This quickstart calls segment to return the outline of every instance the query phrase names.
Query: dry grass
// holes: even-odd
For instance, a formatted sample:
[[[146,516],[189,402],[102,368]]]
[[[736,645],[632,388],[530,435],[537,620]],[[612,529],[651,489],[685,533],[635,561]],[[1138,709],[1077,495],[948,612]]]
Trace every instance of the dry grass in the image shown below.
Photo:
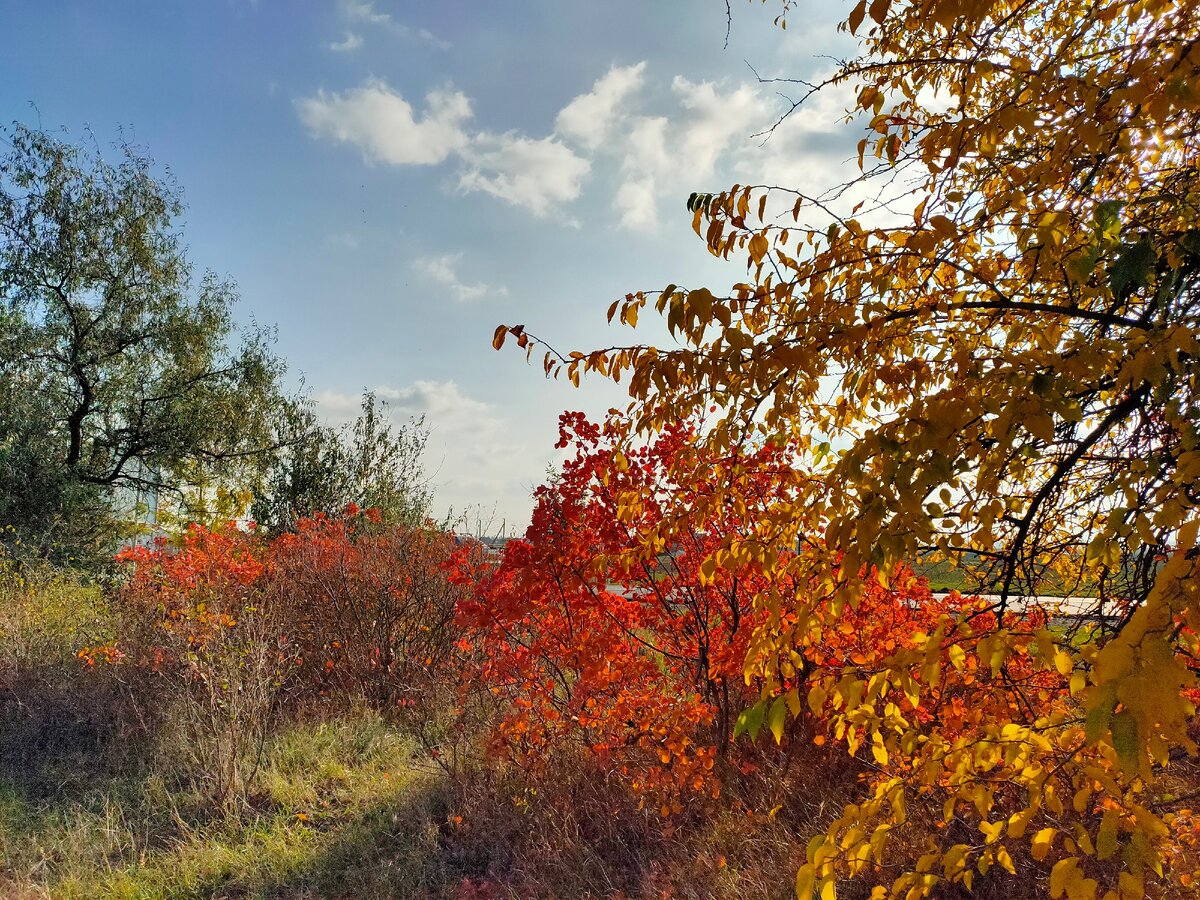
[[[156,705],[153,684],[123,684],[121,670],[86,670],[75,656],[78,647],[107,641],[112,629],[101,592],[72,576],[48,571],[18,574],[0,569],[0,896],[7,898],[339,898],[431,900],[664,900],[782,900],[793,897],[792,882],[809,838],[822,830],[859,789],[857,764],[837,750],[798,742],[790,760],[767,746],[752,754],[757,772],[728,771],[720,800],[697,806],[669,821],[640,805],[619,776],[565,751],[535,777],[498,763],[483,764],[452,713],[418,724],[388,719],[365,707],[290,721],[264,732],[263,752],[238,788],[236,802],[214,802],[206,756],[185,744],[198,736],[177,705]],[[1049,865],[1016,856],[1017,876],[1000,872],[976,881],[974,894],[947,887],[934,896],[1002,900],[1039,896]],[[889,864],[911,863],[931,836],[945,837],[931,813],[910,801],[911,824]],[[1179,766],[1177,792],[1186,795],[1200,785],[1200,768],[1186,763]],[[839,885],[839,898],[867,898],[869,881]],[[1150,896],[1182,899],[1187,893],[1156,886]]]

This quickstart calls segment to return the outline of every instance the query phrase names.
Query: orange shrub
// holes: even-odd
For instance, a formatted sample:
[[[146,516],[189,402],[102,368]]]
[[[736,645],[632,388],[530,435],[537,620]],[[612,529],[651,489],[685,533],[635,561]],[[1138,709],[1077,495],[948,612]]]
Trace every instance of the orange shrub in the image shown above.
[[[452,622],[458,590],[449,582],[444,569],[456,546],[453,537],[430,527],[382,526],[370,509],[361,515],[352,507],[347,516],[331,517],[320,514],[300,521],[294,532],[281,535],[270,546],[277,603],[286,611],[291,637],[300,652],[308,686],[328,695],[362,698],[376,707],[413,709],[424,701],[437,677],[448,666],[453,648]]]
[[[600,426],[575,413],[562,416],[560,446],[576,450],[557,480],[538,489],[532,521],[524,540],[509,542],[498,565],[461,566],[457,579],[475,590],[458,605],[465,647],[477,652],[478,667],[468,672],[469,685],[483,684],[501,703],[502,712],[492,735],[492,749],[536,768],[568,747],[583,748],[600,767],[620,773],[637,793],[652,799],[664,815],[680,812],[689,797],[720,795],[722,768],[752,769],[755,750],[730,743],[741,729],[756,731],[771,714],[770,706],[758,704],[762,682],[745,680],[744,666],[755,632],[768,618],[750,599],[767,590],[801,591],[803,584],[768,584],[752,564],[714,564],[714,558],[742,535],[766,496],[762,486],[788,464],[788,448],[767,446],[718,458],[700,456],[694,425],[675,425],[650,444],[633,450],[624,445],[627,424],[615,417]],[[782,679],[785,691],[819,675],[869,666],[960,601],[934,601],[926,583],[902,569],[887,590],[874,578],[865,580],[863,602],[799,652],[798,665]],[[656,544],[656,530],[667,516],[679,538],[669,547]],[[633,515],[621,501],[632,492],[641,499]],[[738,501],[705,503],[718,491]],[[784,546],[770,551],[785,559],[795,551]],[[781,721],[771,716],[770,727],[783,739]],[[823,731],[823,724],[810,722],[802,732]]]

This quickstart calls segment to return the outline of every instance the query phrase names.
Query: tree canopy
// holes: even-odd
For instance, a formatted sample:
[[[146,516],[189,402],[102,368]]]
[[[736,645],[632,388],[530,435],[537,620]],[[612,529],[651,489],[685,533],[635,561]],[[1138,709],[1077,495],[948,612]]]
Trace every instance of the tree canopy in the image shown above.
[[[321,424],[311,407],[296,400],[282,406],[278,428],[283,447],[272,458],[250,510],[256,521],[276,531],[291,528],[299,518],[315,513],[340,514],[350,505],[376,510],[387,525],[422,526],[430,513],[432,492],[422,464],[429,431],[419,418],[397,427],[387,418],[387,404],[368,391],[362,395],[359,417],[351,424],[339,428]]]
[[[632,415],[643,434],[712,410],[701,441],[719,456],[758,444],[797,448],[794,467],[778,473],[776,497],[711,555],[716,567],[754,564],[766,579],[754,602],[768,613],[749,646],[745,672],[766,682],[760,706],[802,689],[812,709],[828,710],[851,753],[871,748],[878,771],[867,794],[811,845],[796,888],[800,897],[833,895],[838,877],[870,870],[905,829],[905,797],[939,798],[946,839],[909,871],[880,880],[882,895],[921,897],[942,881],[965,883],[994,867],[1010,868],[1019,847],[1048,864],[1051,896],[1133,898],[1163,869],[1192,819],[1169,785],[1180,750],[1193,754],[1200,554],[1200,283],[1200,9],[1191,0],[862,0],[842,25],[860,38],[861,53],[815,83],[793,82],[800,95],[775,127],[786,128],[814,91],[845,91],[867,136],[857,143],[858,174],[815,194],[763,183],[692,195],[687,205],[696,231],[716,257],[745,259],[748,275],[731,289],[670,285],[658,293],[631,292],[608,313],[630,327],[648,307],[663,316],[678,346],[628,345],[545,357],[546,372],[628,379]],[[976,562],[978,582],[996,591],[990,607],[944,620],[884,662],[797,687],[792,658],[862,598],[861,570],[885,580],[898,564],[933,553]],[[1050,628],[1013,601],[1054,581],[1097,601],[1087,628]],[[945,651],[985,699],[996,692],[1010,700],[986,717],[968,702],[962,720],[904,712],[937,706]],[[694,500],[717,509],[745,504],[734,480]],[[541,341],[521,326],[500,326],[494,344],[511,337],[531,352]],[[1032,666],[1066,679],[1063,687],[1013,676]],[[646,540],[669,544],[676,523],[668,514]],[[1189,885],[1195,873],[1168,873]]]
[[[17,125],[4,136],[9,150],[0,162],[0,448],[0,517],[40,544],[84,547],[112,540],[111,491],[120,486],[166,490],[227,465],[259,457],[275,443],[270,417],[278,397],[282,364],[271,352],[268,332],[253,328],[238,337],[232,316],[235,286],[211,274],[194,280],[175,222],[183,209],[179,191],[168,177],[156,176],[151,160],[131,145],[120,146],[118,162],[109,162],[95,145],[73,144],[48,133]]]

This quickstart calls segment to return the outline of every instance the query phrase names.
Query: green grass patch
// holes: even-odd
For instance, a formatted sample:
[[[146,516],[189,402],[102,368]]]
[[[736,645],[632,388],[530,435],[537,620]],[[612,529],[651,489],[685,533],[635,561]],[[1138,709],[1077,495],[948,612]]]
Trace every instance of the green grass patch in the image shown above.
[[[326,897],[437,897],[454,878],[438,854],[439,830],[449,813],[449,791],[443,777],[413,759],[413,743],[375,716],[365,713],[335,721],[293,726],[269,742],[256,790],[246,809],[233,814],[213,810],[208,820],[194,798],[169,792],[158,776],[109,780],[80,795],[38,799],[11,783],[0,783],[0,895],[93,898]]]
[[[915,574],[928,579],[930,589],[937,594],[955,591],[968,595],[977,593],[984,594],[999,593],[1000,583],[980,575],[982,568],[979,558],[967,552],[959,565],[947,559],[917,561],[912,567]],[[1094,596],[1098,586],[1092,581],[1067,584],[1050,572],[1036,587],[1036,595],[1049,597]],[[1028,585],[1017,582],[1011,590],[1016,594],[1028,593]]]

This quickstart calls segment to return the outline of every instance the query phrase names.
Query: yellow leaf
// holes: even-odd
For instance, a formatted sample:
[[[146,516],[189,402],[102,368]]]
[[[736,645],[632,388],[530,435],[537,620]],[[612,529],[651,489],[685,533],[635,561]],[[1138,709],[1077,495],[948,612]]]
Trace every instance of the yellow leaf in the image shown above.
[[[1059,649],[1054,656],[1054,661],[1056,669],[1060,675],[1069,675],[1072,671],[1074,667],[1074,661],[1069,654]]]
[[[1044,859],[1048,854],[1052,846],[1054,839],[1057,834],[1057,829],[1049,826],[1038,831],[1033,838],[1031,842],[1031,854],[1035,860],[1040,861]]]
[[[1120,816],[1117,810],[1109,809],[1103,815],[1096,839],[1096,854],[1098,859],[1103,860],[1108,859],[1116,851],[1118,843],[1118,829]]]
[[[1049,882],[1050,894],[1051,898],[1061,897],[1067,890],[1068,883],[1080,877],[1077,858],[1067,857],[1056,863],[1052,869]]]
[[[1143,900],[1145,893],[1144,884],[1142,878],[1127,871],[1120,871],[1118,882],[1121,900]]]
[[[807,863],[801,866],[797,874],[795,888],[797,900],[812,900],[816,883],[816,873],[815,868],[811,863]]]
[[[875,732],[872,738],[872,754],[877,764],[883,766],[887,765],[889,757],[881,736],[879,732]]]
[[[761,263],[769,248],[768,238],[763,233],[757,233],[750,239],[748,248],[749,256],[755,264]]]
[[[1011,874],[1016,874],[1015,866],[1009,853],[1004,846],[999,846],[996,851],[996,862],[1003,868]]]
[[[1086,685],[1086,676],[1084,672],[1080,671],[1076,671],[1071,676],[1069,685],[1070,695],[1073,697],[1077,696],[1083,690]]]
[[[793,688],[785,693],[784,698],[787,704],[789,713],[795,718],[799,716],[802,710],[802,706],[800,701],[798,688]]]
[[[932,228],[940,235],[944,237],[951,238],[957,234],[957,227],[951,219],[944,215],[935,215],[930,218],[929,223]]]
[[[784,696],[779,696],[772,703],[767,716],[767,724],[777,743],[781,743],[787,716],[787,707]]]
[[[950,647],[948,651],[948,655],[951,662],[955,669],[961,671],[964,665],[966,657],[965,652],[960,645],[955,644]]]
[[[814,714],[820,714],[824,706],[827,696],[825,689],[819,684],[814,684],[810,689],[808,693],[808,705]]]
[[[866,14],[866,0],[862,0],[851,10],[847,21],[851,35],[856,33]]]
[[[1187,550],[1195,547],[1200,529],[1200,519],[1193,519],[1186,522],[1179,528],[1176,540],[1176,545],[1183,550]]]
[[[1045,443],[1052,443],[1055,436],[1055,425],[1053,417],[1048,413],[1040,411],[1025,418],[1024,423],[1026,430]]]

